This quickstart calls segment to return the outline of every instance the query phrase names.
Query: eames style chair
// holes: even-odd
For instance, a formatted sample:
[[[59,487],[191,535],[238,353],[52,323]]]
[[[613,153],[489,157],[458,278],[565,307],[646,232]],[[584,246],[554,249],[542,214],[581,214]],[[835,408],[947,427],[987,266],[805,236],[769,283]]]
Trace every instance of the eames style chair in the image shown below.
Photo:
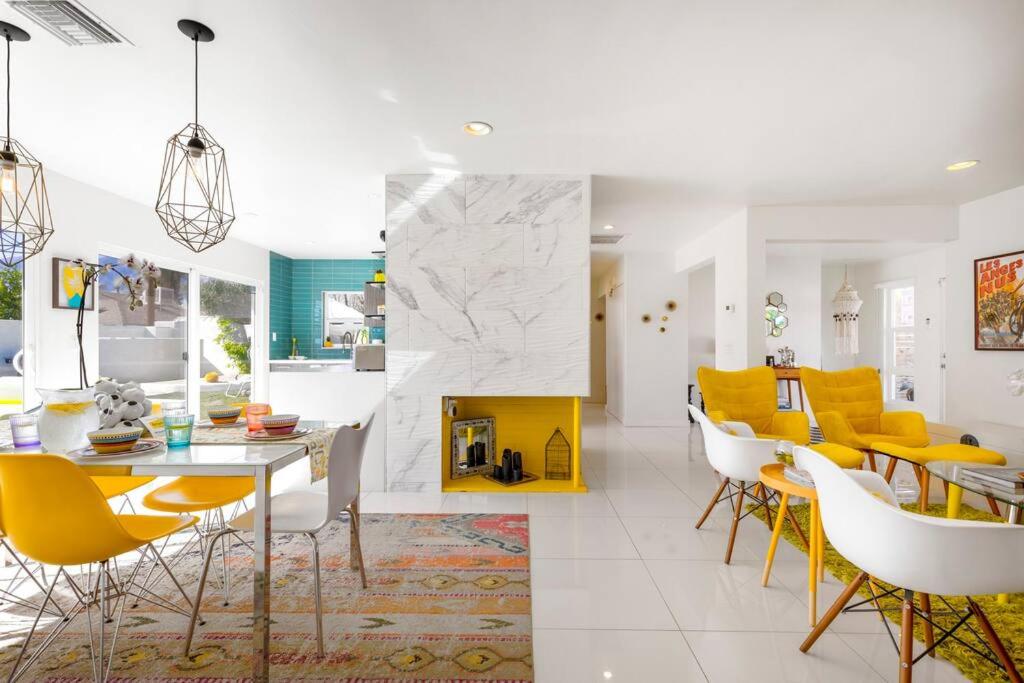
[[[873,471],[877,470],[872,443],[883,442],[914,448],[926,447],[930,442],[924,417],[921,413],[913,411],[885,411],[880,376],[873,367],[860,367],[842,371],[828,372],[801,366],[800,376],[814,415],[826,441],[866,452]]]
[[[718,503],[729,500],[733,507],[733,517],[724,562],[730,564],[739,522],[753,511],[763,506],[771,520],[771,513],[768,504],[768,494],[759,482],[761,466],[777,463],[776,453],[777,441],[755,438],[744,423],[724,422],[721,427],[712,422],[707,416],[691,404],[688,411],[701,428],[708,460],[713,469],[722,477],[722,482],[695,526],[699,530]],[[749,496],[756,506],[750,511],[743,511],[744,499]],[[725,432],[726,428],[736,431],[745,431],[749,436],[740,436]],[[721,495],[728,489],[727,495]]]
[[[930,517],[901,510],[884,478],[873,472],[843,470],[810,449],[796,448],[795,457],[799,466],[809,472],[815,483],[823,527],[834,549],[860,570],[799,648],[806,653],[840,613],[861,608],[888,596],[902,596],[902,619],[899,643],[899,681],[910,683],[913,664],[926,655],[933,655],[935,645],[950,638],[1004,671],[1011,681],[1020,682],[1022,678],[981,607],[970,596],[1024,592],[1024,532],[1016,525]],[[929,596],[936,596],[957,618],[956,624],[947,630],[934,621]],[[924,621],[926,651],[913,657],[913,629],[916,618]],[[848,603],[866,581],[873,597],[848,607]],[[968,610],[958,610],[941,596],[966,596]],[[958,634],[964,625],[977,637],[977,643],[962,639]],[[876,580],[898,587],[888,591],[878,592]],[[967,622],[973,616],[985,640]],[[920,610],[914,603],[915,592],[923,598]],[[935,629],[943,632],[937,643],[932,640]],[[897,641],[888,622],[884,621],[895,645]],[[867,532],[871,529],[886,529],[885,534]]]
[[[21,678],[76,617],[85,611],[89,619],[92,672],[94,681],[104,681],[108,678],[125,603],[129,595],[184,615],[190,613],[135,581],[148,559],[163,568],[191,611],[192,603],[152,543],[189,527],[198,521],[195,517],[114,514],[100,490],[78,465],[63,457],[50,454],[5,454],[0,460],[0,509],[7,537],[16,550],[33,561],[58,567],[45,590],[34,621],[11,667],[9,682]],[[51,605],[65,615],[22,664],[41,618]],[[63,576],[78,602],[67,612],[60,608],[54,594],[57,583]],[[119,555],[136,551],[141,555],[126,576],[110,564]],[[64,567],[76,565],[90,566],[84,586],[81,573],[76,580]],[[92,637],[93,608],[98,608],[98,643]],[[107,622],[114,624],[109,646],[105,643]]]
[[[802,446],[810,442],[809,417],[804,412],[778,411],[777,380],[773,370],[768,367],[757,367],[739,371],[723,371],[699,366],[697,374],[708,415],[714,422],[735,421],[748,424],[759,438],[791,441]]]
[[[339,428],[332,444],[328,458],[327,493],[313,487],[288,491],[271,497],[271,534],[303,534],[310,542],[313,558],[317,642],[318,654],[323,657],[324,649],[319,546],[316,534],[342,514],[349,514],[362,586],[366,588],[367,584],[360,539],[360,517],[355,504],[358,500],[360,475],[367,436],[373,420],[372,416],[358,427],[344,426]],[[185,655],[189,654],[204,587],[216,541],[223,535],[253,531],[255,512],[251,510],[229,521],[228,527],[212,538],[207,551],[185,645]]]

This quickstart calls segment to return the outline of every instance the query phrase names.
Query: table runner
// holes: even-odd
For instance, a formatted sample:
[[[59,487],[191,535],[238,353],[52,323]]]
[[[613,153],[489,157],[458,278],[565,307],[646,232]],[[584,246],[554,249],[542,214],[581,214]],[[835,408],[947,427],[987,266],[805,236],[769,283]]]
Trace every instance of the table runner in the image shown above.
[[[290,440],[258,442],[243,437],[247,432],[247,426],[243,422],[236,426],[226,427],[209,427],[197,426],[193,429],[192,442],[196,444],[238,444],[251,445],[255,443],[282,444],[300,443],[306,446],[310,462],[311,481],[315,482],[327,476],[328,458],[337,428],[313,428],[310,433]],[[300,423],[299,428],[304,426]]]

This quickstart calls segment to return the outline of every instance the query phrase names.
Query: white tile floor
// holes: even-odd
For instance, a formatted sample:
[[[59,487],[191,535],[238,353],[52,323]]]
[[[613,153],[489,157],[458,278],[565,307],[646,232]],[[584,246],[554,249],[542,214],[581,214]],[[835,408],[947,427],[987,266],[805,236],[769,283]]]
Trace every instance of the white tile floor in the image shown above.
[[[750,517],[742,523],[731,566],[722,564],[729,515],[724,509],[698,531],[692,527],[717,486],[715,476],[706,463],[699,430],[686,428],[625,428],[596,405],[584,410],[584,475],[591,492],[585,495],[519,494],[366,494],[362,503],[365,512],[528,512],[530,517],[535,662],[537,683],[740,681],[896,681],[897,657],[875,615],[843,615],[806,656],[797,649],[806,635],[806,559],[802,553],[782,543],[768,588],[760,587],[761,568],[769,534],[766,527]],[[940,683],[964,680],[950,664],[940,661],[922,661],[914,670],[915,682]],[[824,610],[842,586],[829,576],[819,595],[819,610]]]

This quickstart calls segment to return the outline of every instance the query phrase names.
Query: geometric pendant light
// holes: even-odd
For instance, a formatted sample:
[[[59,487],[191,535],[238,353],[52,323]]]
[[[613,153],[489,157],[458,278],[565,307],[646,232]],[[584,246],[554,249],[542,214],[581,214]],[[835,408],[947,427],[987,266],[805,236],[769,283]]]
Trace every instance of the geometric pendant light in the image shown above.
[[[198,253],[224,240],[235,218],[233,203],[224,150],[198,122],[198,43],[212,41],[215,35],[210,28],[193,20],[181,19],[176,26],[195,44],[195,120],[169,138],[165,153],[160,187],[155,209],[168,235],[181,244]]]
[[[0,30],[6,43],[7,89],[7,123],[6,136],[0,138],[0,227],[0,265],[12,267],[41,252],[53,231],[42,165],[17,141],[10,137],[11,78],[10,71],[11,43],[29,41],[30,35],[15,25],[0,21]]]
[[[858,326],[859,312],[863,303],[857,292],[848,282],[847,273],[844,271],[844,281],[833,299],[835,350],[836,355],[854,355],[859,353],[859,341]]]

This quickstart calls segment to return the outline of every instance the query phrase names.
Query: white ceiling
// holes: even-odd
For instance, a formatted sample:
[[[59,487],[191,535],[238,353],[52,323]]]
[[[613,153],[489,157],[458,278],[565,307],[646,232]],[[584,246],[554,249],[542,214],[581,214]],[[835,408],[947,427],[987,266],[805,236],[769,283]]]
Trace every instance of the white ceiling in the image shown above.
[[[614,223],[628,248],[672,248],[742,204],[959,202],[1024,183],[1024,4],[1016,0],[797,1],[447,0],[87,0],[88,7],[134,42],[135,46],[68,48],[4,4],[0,16],[31,31],[33,41],[15,45],[13,134],[53,170],[148,204],[154,202],[165,139],[191,119],[191,46],[174,25],[183,16],[205,21],[217,31],[217,41],[201,47],[201,121],[227,149],[238,218],[233,235],[292,255],[367,256],[383,223],[383,174],[441,169],[465,172],[565,172],[594,174],[593,224]],[[482,119],[496,126],[492,136],[472,139],[461,131],[463,121]],[[974,170],[949,175],[942,167],[964,157],[983,160]]]

